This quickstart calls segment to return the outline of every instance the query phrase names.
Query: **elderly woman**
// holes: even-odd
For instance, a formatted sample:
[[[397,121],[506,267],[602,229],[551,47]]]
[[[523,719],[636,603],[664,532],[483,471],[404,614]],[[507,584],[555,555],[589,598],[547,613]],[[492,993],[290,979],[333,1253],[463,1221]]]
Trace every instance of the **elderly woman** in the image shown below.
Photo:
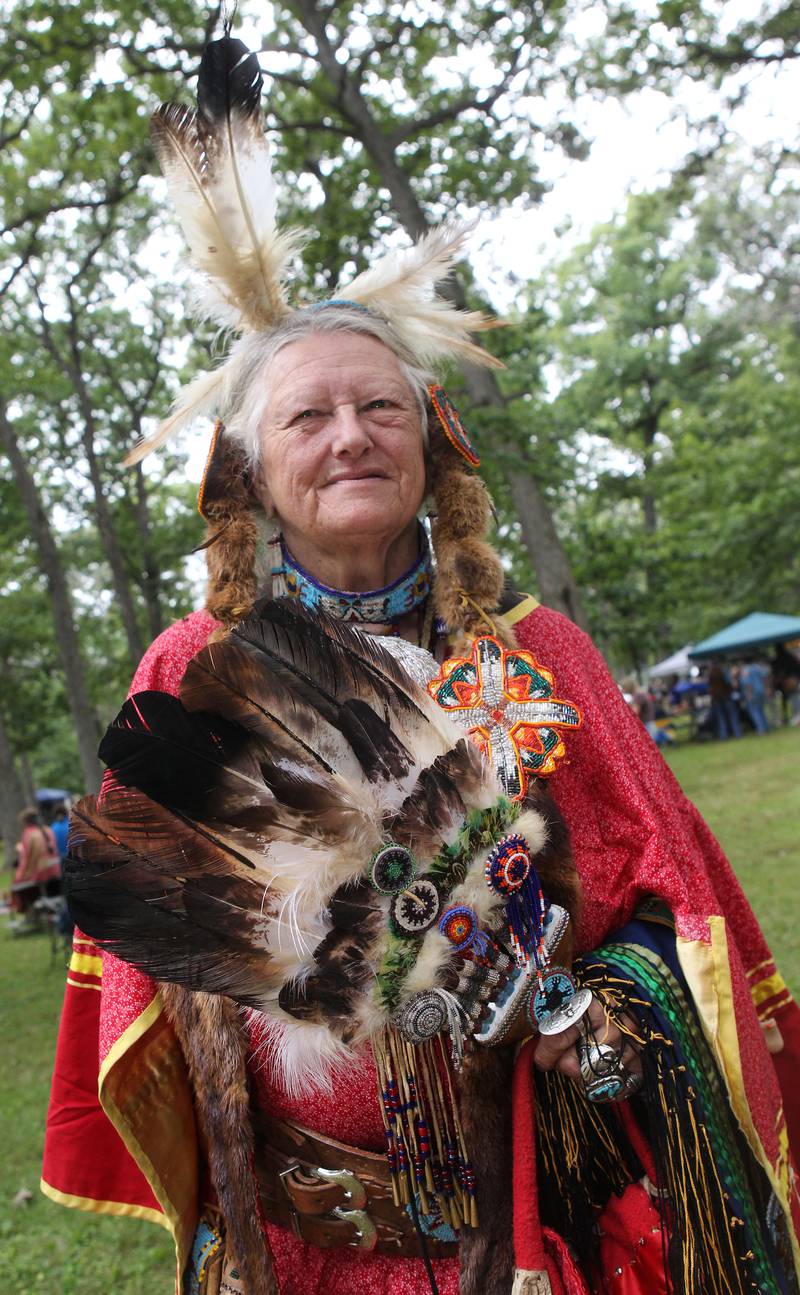
[[[133,678],[132,698],[104,744],[112,773],[99,804],[81,810],[74,826],[74,893],[79,925],[61,1028],[44,1169],[44,1191],[63,1203],[165,1222],[175,1238],[179,1290],[262,1293],[469,1292],[791,1291],[795,1264],[787,1123],[800,1115],[794,1094],[779,1095],[797,1037],[794,1007],[726,860],[621,698],[603,662],[584,635],[558,614],[503,589],[502,566],[484,539],[490,509],[464,425],[428,369],[432,357],[476,352],[470,327],[425,287],[441,276],[459,239],[452,235],[358,279],[335,300],[294,311],[284,307],[244,329],[226,376],[203,379],[226,419],[216,430],[199,504],[209,523],[207,604],[154,642]],[[264,707],[274,735],[292,708],[307,716],[309,657],[297,668],[304,633],[309,652],[367,662],[421,708],[427,694],[479,742],[485,768],[503,789],[501,822],[485,816],[469,868],[506,867],[508,927],[460,933],[481,908],[407,879],[391,901],[391,914],[411,924],[391,936],[420,968],[431,929],[451,941],[447,974],[414,981],[454,1003],[449,1042],[416,1075],[460,1151],[437,1165],[452,1176],[450,1194],[420,1172],[410,1197],[397,1186],[414,1180],[396,1130],[427,1157],[441,1130],[421,1127],[416,1095],[394,1057],[413,1063],[414,1035],[384,1051],[384,1034],[362,1025],[363,924],[385,911],[376,850],[357,892],[373,897],[353,918],[344,888],[324,898],[313,972],[282,984],[264,1010],[253,1010],[252,979],[225,927],[182,953],[180,929],[150,958],[152,907],[167,911],[181,887],[205,885],[201,859],[161,838],[159,885],[148,890],[130,859],[142,838],[118,831],[127,806],[159,823],[164,809],[245,854],[251,822],[226,809],[223,783],[215,784],[213,817],[177,769],[148,767],[130,742],[186,731],[189,770],[206,736],[238,752],[244,739],[206,713],[201,675],[245,665],[274,693]],[[538,821],[542,835],[531,847],[559,934],[537,932],[510,882],[507,828]],[[325,1058],[285,1062],[295,1046],[285,1020],[328,1010],[336,1002],[338,1038],[356,1042],[326,1087],[309,1078]],[[271,782],[299,850],[314,821],[296,781]],[[445,783],[459,750],[459,795],[468,803],[474,746],[461,743],[429,765]],[[387,765],[400,731],[388,710],[366,746]],[[455,839],[429,818],[430,799],[419,801],[419,824],[436,837],[428,876]],[[382,638],[401,670],[367,654],[358,631],[336,635],[336,620]],[[377,711],[361,708],[339,768],[348,767]],[[353,948],[339,965],[327,958],[328,935],[344,930]],[[253,687],[236,723],[252,726]],[[307,725],[302,739],[318,758],[322,746]],[[223,881],[217,856],[217,881],[203,895],[216,903]],[[104,831],[109,865],[91,851]],[[535,691],[519,692],[520,671],[537,680]],[[178,409],[181,421],[197,410],[195,394]],[[434,916],[413,923],[433,894]],[[494,695],[488,677],[496,666],[503,674]],[[86,900],[98,883],[106,906]],[[367,957],[368,982],[383,974]]]

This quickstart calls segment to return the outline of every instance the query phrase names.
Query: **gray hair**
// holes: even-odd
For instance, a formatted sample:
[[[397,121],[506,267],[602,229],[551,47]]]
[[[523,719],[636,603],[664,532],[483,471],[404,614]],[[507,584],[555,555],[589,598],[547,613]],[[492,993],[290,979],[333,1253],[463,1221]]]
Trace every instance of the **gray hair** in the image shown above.
[[[375,338],[391,350],[398,360],[402,374],[409,384],[418,407],[422,432],[427,444],[427,389],[434,378],[400,341],[388,321],[355,303],[333,302],[291,311],[272,331],[245,335],[236,345],[236,376],[232,381],[225,404],[224,419],[227,434],[243,447],[250,470],[258,466],[261,452],[260,430],[267,398],[269,366],[282,349],[310,335],[339,332],[360,334]]]

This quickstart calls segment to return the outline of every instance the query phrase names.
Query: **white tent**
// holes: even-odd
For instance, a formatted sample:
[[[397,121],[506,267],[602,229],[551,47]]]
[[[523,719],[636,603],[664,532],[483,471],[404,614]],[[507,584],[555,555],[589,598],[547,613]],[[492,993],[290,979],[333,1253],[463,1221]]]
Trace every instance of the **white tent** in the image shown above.
[[[649,678],[668,676],[672,674],[689,674],[694,664],[689,658],[689,654],[692,649],[693,644],[688,644],[649,669]]]

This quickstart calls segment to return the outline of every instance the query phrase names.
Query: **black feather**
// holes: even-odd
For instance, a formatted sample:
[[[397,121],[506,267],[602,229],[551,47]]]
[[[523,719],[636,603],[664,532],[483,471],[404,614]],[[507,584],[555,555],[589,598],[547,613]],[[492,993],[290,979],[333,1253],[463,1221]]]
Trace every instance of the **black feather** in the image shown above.
[[[232,872],[232,857],[176,817],[135,792],[116,784],[105,790],[102,811],[93,798],[80,802],[73,811],[68,859],[65,864],[65,887],[72,916],[81,929],[113,953],[157,979],[230,995],[245,1004],[262,1007],[269,982],[267,953],[258,947],[263,908],[269,914],[272,901],[265,905],[263,884]]]
[[[202,57],[199,72],[197,90],[198,117],[212,127],[225,121],[233,110],[247,116],[257,116],[260,112],[263,79],[256,54],[251,52],[241,40],[227,36],[207,44]]]
[[[413,762],[413,757],[394,734],[388,724],[365,703],[356,698],[342,705],[339,712],[339,727],[349,743],[364,771],[370,781],[399,779],[405,776]]]
[[[98,754],[121,783],[138,788],[163,803],[179,804],[186,808],[203,805],[206,796],[220,784],[223,770],[233,768],[245,752],[248,736],[243,730],[221,718],[188,713],[176,697],[157,691],[143,691],[127,700],[102,739]]]

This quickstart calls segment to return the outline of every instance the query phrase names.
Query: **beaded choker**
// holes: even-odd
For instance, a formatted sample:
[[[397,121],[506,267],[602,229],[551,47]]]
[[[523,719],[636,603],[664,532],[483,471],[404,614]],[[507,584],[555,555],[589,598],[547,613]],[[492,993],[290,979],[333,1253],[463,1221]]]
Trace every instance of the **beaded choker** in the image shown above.
[[[339,620],[369,625],[387,625],[423,604],[431,592],[433,573],[432,557],[424,531],[420,528],[421,554],[412,567],[395,581],[386,587],[366,592],[351,592],[332,589],[321,584],[298,564],[281,541],[282,566],[275,574],[283,577],[287,595],[298,598],[307,608],[320,609]]]

